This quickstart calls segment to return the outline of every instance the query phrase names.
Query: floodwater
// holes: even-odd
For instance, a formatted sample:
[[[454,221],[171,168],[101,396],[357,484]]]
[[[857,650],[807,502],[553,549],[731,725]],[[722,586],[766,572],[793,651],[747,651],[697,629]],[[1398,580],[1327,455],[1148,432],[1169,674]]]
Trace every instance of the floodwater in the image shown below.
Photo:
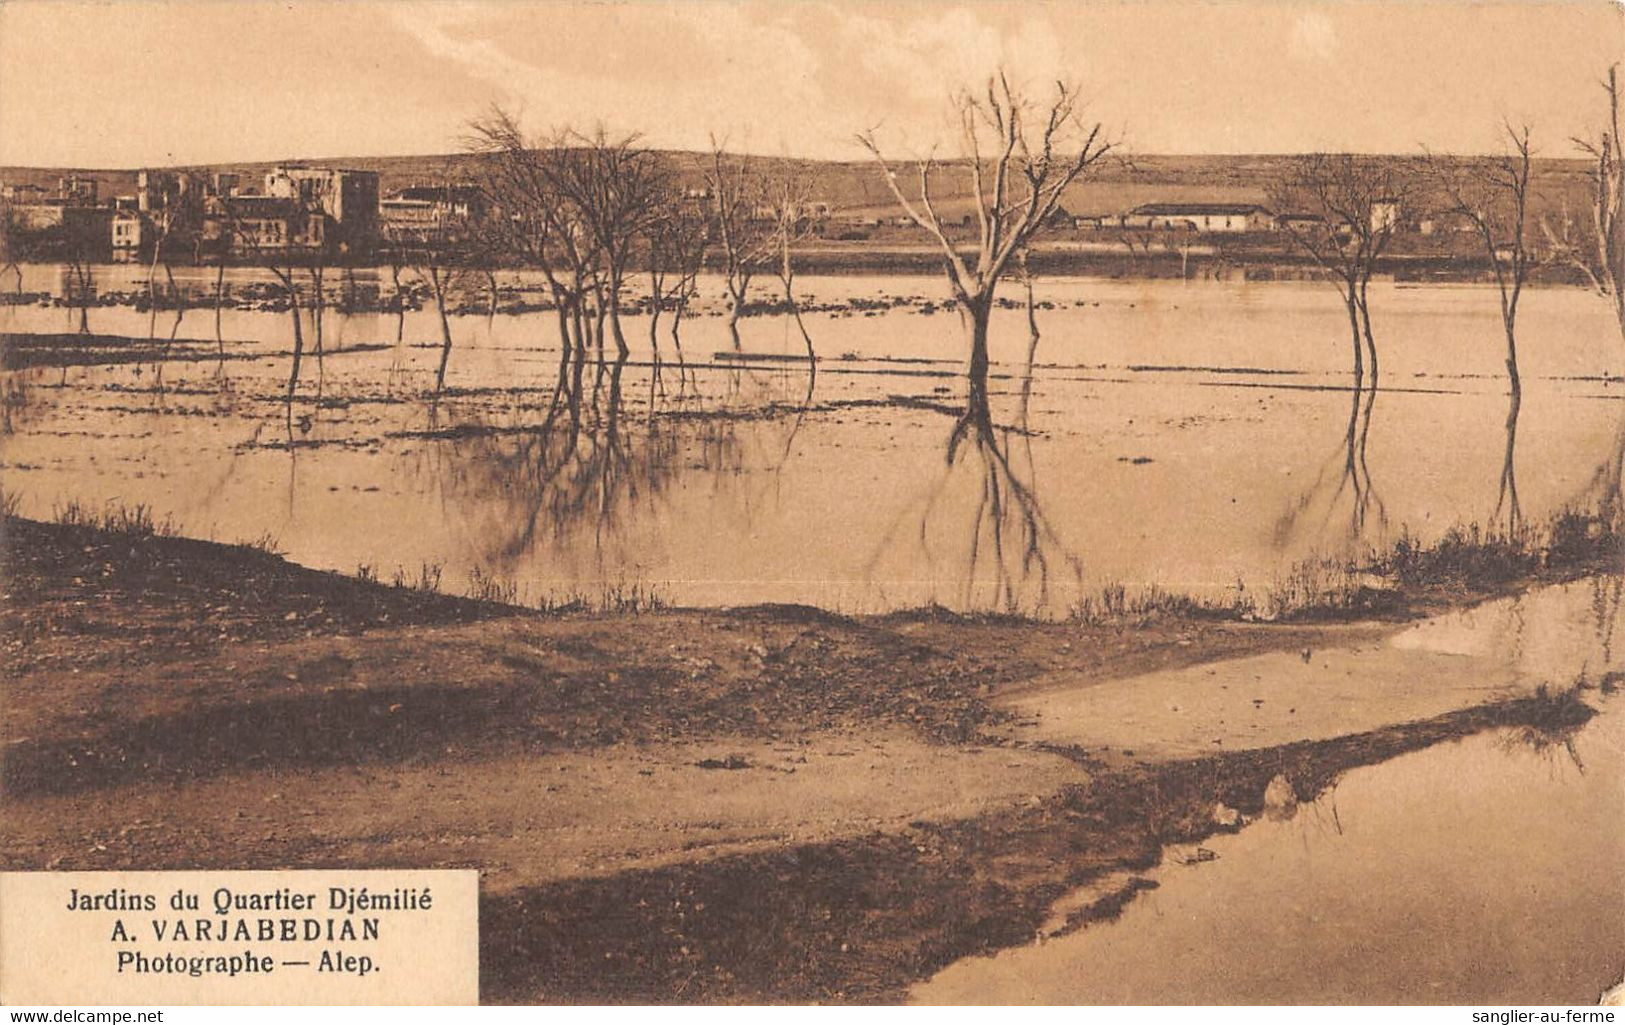
[[[1625,805],[1625,708],[1617,696],[1588,689],[1583,698],[1601,712],[1570,736],[1504,728],[1445,743],[1350,771],[1311,804],[1280,802],[1236,833],[1214,836],[1197,847],[1170,848],[1119,918],[997,955],[958,961],[913,991],[921,1003],[1131,1003],[1592,1004],[1625,973],[1625,833],[1618,828]],[[1620,581],[1584,581],[1529,598],[1525,610],[1565,620],[1564,640],[1528,657],[1557,680],[1625,665],[1619,621]],[[1412,650],[1465,655],[1505,645],[1502,633],[1519,614],[1501,602],[1478,613],[1443,617],[1411,637]]]
[[[1075,674],[1061,670],[1029,681],[1020,691],[997,699],[1017,717],[1010,729],[1013,739],[1169,760],[1341,737],[1403,722],[1423,721],[1459,709],[1534,693],[1539,687],[1560,692],[1582,678],[1593,683],[1625,668],[1625,630],[1618,624],[1621,578],[1613,575],[1539,588],[1379,634],[1332,645],[1256,654],[1078,685]]]
[[[553,313],[455,316],[446,396],[430,402],[440,331],[433,312],[324,316],[324,359],[307,355],[293,408],[283,406],[292,335],[287,313],[226,309],[218,324],[222,363],[211,309],[149,315],[126,307],[90,307],[91,332],[194,341],[192,360],[11,373],[0,463],[22,514],[45,517],[68,503],[144,505],[185,533],[231,542],[271,536],[293,561],[319,568],[417,579],[429,565],[452,593],[494,580],[521,601],[597,600],[636,589],[684,605],[802,602],[853,613],[937,603],[1058,615],[1108,583],[1223,596],[1269,592],[1302,561],[1389,543],[1404,530],[1426,541],[1455,524],[1541,518],[1616,486],[1625,428],[1625,355],[1606,302],[1577,290],[1531,290],[1519,318],[1525,395],[1510,419],[1496,294],[1480,286],[1373,286],[1381,390],[1351,390],[1346,315],[1327,284],[1062,279],[1038,281],[1040,342],[1030,379],[1024,374],[1029,329],[1020,308],[994,315],[990,423],[957,430],[965,400],[964,338],[936,277],[801,279],[807,324],[821,358],[814,379],[803,362],[716,360],[730,346],[716,281],[701,279],[702,307],[683,324],[684,371],[662,326],[658,381],[644,316],[624,318],[632,355],[624,364],[562,365]],[[745,352],[797,355],[803,344],[787,316],[768,314],[741,321]],[[72,333],[79,313],[57,305],[0,308],[0,330]],[[97,289],[140,291],[143,268],[101,267]],[[67,280],[60,268],[25,267],[25,288],[63,294]],[[182,284],[208,294],[211,270],[177,272]]]

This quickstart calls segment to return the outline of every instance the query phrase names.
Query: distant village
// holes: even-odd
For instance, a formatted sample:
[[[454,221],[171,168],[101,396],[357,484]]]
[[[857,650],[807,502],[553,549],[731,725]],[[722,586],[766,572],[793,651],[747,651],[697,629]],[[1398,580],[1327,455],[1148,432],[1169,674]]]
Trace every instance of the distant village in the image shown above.
[[[89,260],[133,261],[149,259],[160,246],[166,259],[211,262],[246,259],[269,252],[363,258],[386,249],[425,242],[450,221],[476,220],[486,213],[485,193],[473,183],[410,186],[382,195],[379,172],[288,163],[269,169],[260,182],[247,182],[237,173],[194,174],[168,170],[139,170],[134,195],[103,196],[99,178],[78,174],[63,175],[54,190],[35,184],[0,184],[0,197],[15,251],[37,258],[73,256]],[[1315,214],[1273,211],[1261,204],[1240,202],[1151,202],[1113,213],[1056,211],[1050,228],[1088,234],[1152,233],[1172,238],[1249,236],[1267,244],[1270,236],[1321,221]],[[830,203],[813,200],[802,204],[807,239],[858,241],[894,228],[913,228],[902,212],[887,217],[872,209],[843,212]],[[1371,229],[1425,236],[1470,230],[1470,225],[1432,215],[1408,216],[1398,200],[1379,200],[1370,205]],[[970,229],[974,217],[945,205],[945,223]],[[685,199],[703,205],[706,190],[688,188]],[[775,213],[764,208],[757,216],[770,219]]]
[[[203,176],[164,170],[141,170],[134,195],[101,196],[99,179],[80,175],[62,176],[55,191],[36,185],[0,185],[10,228],[43,252],[62,245],[89,248],[95,255],[120,262],[148,257],[159,246],[192,250],[165,254],[200,261],[249,256],[266,251],[369,254],[389,239],[422,236],[450,216],[479,216],[481,191],[471,185],[407,188],[382,198],[377,172],[289,164],[273,168],[258,185],[245,183],[238,174],[219,172]]]

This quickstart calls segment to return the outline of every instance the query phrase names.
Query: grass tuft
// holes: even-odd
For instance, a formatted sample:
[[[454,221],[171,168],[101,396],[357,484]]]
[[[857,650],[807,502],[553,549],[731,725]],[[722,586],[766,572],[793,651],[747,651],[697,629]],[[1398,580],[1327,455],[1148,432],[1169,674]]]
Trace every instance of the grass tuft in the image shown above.
[[[110,501],[99,510],[77,500],[70,500],[66,504],[53,507],[53,521],[60,525],[135,536],[177,537],[181,531],[170,516],[156,522],[150,507],[140,503],[128,506]]]

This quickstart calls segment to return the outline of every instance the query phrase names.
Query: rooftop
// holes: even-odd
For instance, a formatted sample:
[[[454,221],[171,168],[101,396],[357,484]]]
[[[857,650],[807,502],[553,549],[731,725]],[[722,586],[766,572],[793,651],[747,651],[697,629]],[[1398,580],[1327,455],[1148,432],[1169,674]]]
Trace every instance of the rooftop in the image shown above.
[[[1257,212],[1267,214],[1269,210],[1257,204],[1245,203],[1148,203],[1135,208],[1130,212],[1136,214],[1161,216],[1194,215],[1244,215]]]

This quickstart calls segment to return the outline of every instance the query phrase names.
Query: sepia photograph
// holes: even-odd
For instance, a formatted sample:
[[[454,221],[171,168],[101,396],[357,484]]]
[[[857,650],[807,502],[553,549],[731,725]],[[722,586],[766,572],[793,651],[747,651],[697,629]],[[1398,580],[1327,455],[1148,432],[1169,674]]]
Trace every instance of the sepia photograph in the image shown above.
[[[0,1002],[39,1005],[1569,1005],[1625,1003],[1625,311],[1625,8],[1613,0],[608,0],[0,0]]]

